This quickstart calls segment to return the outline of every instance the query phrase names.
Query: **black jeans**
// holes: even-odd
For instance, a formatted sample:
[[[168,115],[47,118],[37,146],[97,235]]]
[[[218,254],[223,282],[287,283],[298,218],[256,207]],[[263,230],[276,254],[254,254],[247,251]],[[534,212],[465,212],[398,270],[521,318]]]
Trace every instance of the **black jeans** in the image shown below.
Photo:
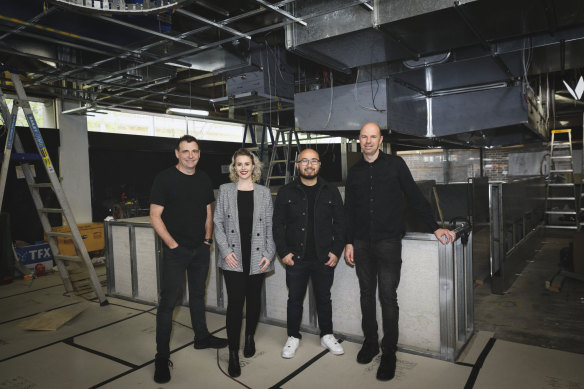
[[[288,336],[292,336],[297,338],[301,338],[299,331],[302,318],[304,296],[306,292],[309,279],[309,277],[312,281],[317,307],[318,324],[321,331],[320,336],[322,336],[333,333],[332,318],[332,306],[330,290],[334,279],[334,267],[325,266],[323,262],[317,261],[303,261],[296,259],[294,266],[286,266],[286,283],[289,289],[287,305],[287,330]]]
[[[180,246],[172,250],[165,247],[161,266],[160,299],[158,306],[156,320],[156,330],[157,356],[168,358],[170,354],[169,344],[172,327],[172,318],[174,309],[178,299],[182,297],[181,293],[185,282],[185,271],[187,272],[189,297],[189,305],[192,325],[196,338],[203,338],[209,335],[206,323],[205,310],[205,303],[206,281],[209,269],[209,248],[208,244],[203,244],[195,249],[191,249]]]
[[[244,303],[246,304],[246,320],[245,335],[254,335],[259,319],[261,308],[261,291],[265,274],[259,274],[251,275],[241,272],[223,270],[228,298],[226,321],[227,333],[230,350],[238,350],[240,346],[240,338],[242,323],[242,315]]]
[[[354,253],[355,263],[360,289],[360,299],[362,315],[362,327],[366,343],[378,345],[378,326],[376,318],[376,288],[379,283],[379,296],[382,312],[383,330],[384,334],[381,345],[384,353],[389,353],[397,351],[398,332],[399,310],[396,291],[399,285],[401,268],[401,239],[386,239],[378,241],[369,241],[355,240],[354,245]]]

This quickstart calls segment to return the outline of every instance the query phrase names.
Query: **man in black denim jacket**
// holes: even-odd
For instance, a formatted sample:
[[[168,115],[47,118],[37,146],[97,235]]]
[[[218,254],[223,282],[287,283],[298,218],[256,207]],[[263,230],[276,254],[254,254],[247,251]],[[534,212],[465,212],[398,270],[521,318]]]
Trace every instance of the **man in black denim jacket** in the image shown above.
[[[300,153],[297,163],[300,178],[282,187],[279,191],[275,203],[273,218],[273,236],[278,254],[286,268],[286,281],[289,291],[287,309],[287,325],[288,339],[282,351],[282,358],[292,358],[297,350],[301,337],[299,330],[302,317],[303,302],[309,279],[312,279],[317,305],[318,322],[321,332],[321,345],[336,355],[344,354],[343,348],[332,335],[332,307],[330,290],[334,279],[334,269],[344,249],[345,228],[343,203],[338,189],[317,176],[321,165],[318,153],[312,149],[305,149]]]
[[[376,292],[378,287],[383,321],[382,355],[376,378],[383,381],[392,379],[395,374],[399,311],[397,300],[397,289],[399,284],[402,260],[401,255],[401,240],[404,234],[403,197],[407,199],[408,205],[428,227],[442,244],[448,244],[455,240],[455,233],[447,229],[439,228],[435,220],[428,202],[417,187],[407,166],[402,158],[380,152],[379,147],[383,140],[379,126],[374,123],[367,123],[361,128],[359,140],[363,157],[349,171],[346,184],[345,201],[347,227],[347,243],[345,249],[345,259],[348,264],[355,267],[359,281],[362,316],[362,326],[365,338],[363,345],[357,356],[357,362],[364,364],[368,364],[379,351],[378,330],[376,315]]]

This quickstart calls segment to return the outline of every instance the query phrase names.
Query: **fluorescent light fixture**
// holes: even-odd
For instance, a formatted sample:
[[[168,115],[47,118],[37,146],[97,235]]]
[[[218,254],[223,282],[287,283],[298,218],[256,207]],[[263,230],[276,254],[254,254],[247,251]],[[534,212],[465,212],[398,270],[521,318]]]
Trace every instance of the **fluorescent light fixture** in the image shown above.
[[[210,112],[203,110],[189,109],[177,108],[168,108],[166,112],[168,113],[166,114],[183,115],[208,116]]]

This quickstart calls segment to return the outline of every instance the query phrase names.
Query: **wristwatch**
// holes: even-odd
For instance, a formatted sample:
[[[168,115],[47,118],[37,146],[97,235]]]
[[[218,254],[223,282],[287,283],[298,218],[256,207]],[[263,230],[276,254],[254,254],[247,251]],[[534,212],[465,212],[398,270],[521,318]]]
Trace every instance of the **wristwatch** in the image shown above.
[[[204,242],[210,244],[214,243],[213,242],[213,239],[211,238],[207,238],[203,239]]]

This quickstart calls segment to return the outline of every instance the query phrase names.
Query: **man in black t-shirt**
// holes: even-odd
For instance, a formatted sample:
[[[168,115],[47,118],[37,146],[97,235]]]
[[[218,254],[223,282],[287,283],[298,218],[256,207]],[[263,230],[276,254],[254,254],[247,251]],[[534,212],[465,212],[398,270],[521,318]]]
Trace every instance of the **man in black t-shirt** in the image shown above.
[[[194,345],[195,349],[212,348],[222,348],[227,346],[227,340],[215,337],[209,333],[206,323],[204,298],[209,267],[209,250],[212,243],[213,221],[211,205],[214,199],[212,182],[206,173],[195,168],[201,155],[197,139],[189,135],[185,135],[178,140],[175,152],[178,161],[177,165],[164,170],[158,174],[152,187],[150,199],[150,219],[151,225],[164,243],[160,279],[160,299],[158,305],[156,321],[156,338],[157,348],[154,379],[158,384],[170,381],[170,338],[172,327],[172,317],[175,305],[183,286],[186,270],[188,278],[190,316],[195,336]]]
[[[293,358],[300,343],[301,335],[299,331],[302,318],[303,302],[309,279],[312,279],[317,308],[318,322],[321,332],[321,345],[335,355],[341,355],[345,351],[333,335],[331,295],[330,290],[333,283],[335,267],[343,250],[345,229],[343,205],[339,191],[335,186],[328,183],[318,175],[321,164],[318,153],[312,149],[305,149],[299,154],[297,164],[300,178],[282,187],[279,191],[275,203],[273,218],[273,234],[278,254],[286,268],[286,283],[289,289],[287,307],[287,330],[288,338],[282,352],[282,358]]]

